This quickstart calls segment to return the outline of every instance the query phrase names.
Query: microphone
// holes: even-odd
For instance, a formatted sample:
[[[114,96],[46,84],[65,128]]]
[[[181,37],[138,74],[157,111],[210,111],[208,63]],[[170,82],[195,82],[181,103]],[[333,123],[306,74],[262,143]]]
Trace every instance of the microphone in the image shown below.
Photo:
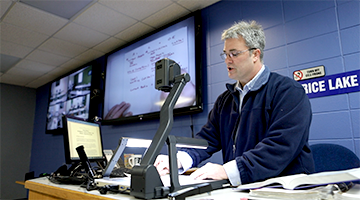
[[[81,145],[76,148],[78,154],[80,158],[81,164],[84,168],[86,172],[92,180],[94,179],[95,175],[91,167],[90,162],[88,159],[88,158],[84,150],[84,146]]]

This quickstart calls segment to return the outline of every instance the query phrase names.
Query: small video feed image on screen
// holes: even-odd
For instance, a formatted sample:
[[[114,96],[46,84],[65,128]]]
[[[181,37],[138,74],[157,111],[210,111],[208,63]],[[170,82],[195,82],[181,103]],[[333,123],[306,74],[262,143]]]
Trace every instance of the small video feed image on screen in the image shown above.
[[[88,120],[89,116],[90,94],[91,88],[92,70],[92,66],[88,66],[67,76],[55,81],[51,84],[50,94],[47,117],[47,131],[55,130],[63,127],[62,122],[62,116],[65,115],[83,119]]]

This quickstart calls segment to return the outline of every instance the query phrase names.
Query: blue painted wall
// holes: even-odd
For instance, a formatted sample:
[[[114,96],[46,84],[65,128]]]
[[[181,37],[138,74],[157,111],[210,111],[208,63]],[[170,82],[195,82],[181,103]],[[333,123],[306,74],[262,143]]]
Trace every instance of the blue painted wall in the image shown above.
[[[348,0],[284,1],[228,1],[224,0],[207,8],[202,10],[203,30],[203,38],[204,42],[203,51],[204,60],[203,67],[204,112],[188,116],[175,117],[174,124],[171,134],[191,137],[190,125],[194,125],[194,132],[197,132],[206,121],[207,115],[218,95],[225,90],[225,83],[234,81],[227,77],[226,67],[219,55],[222,51],[223,43],[220,38],[222,31],[232,25],[236,21],[243,20],[255,20],[262,24],[266,34],[267,42],[265,51],[264,62],[271,70],[290,77],[295,70],[324,65],[327,76],[360,69],[360,0]],[[360,92],[315,98],[311,99],[313,114],[313,120],[310,132],[310,143],[334,143],[342,145],[353,151],[360,157]],[[30,169],[36,173],[51,172],[64,163],[63,142],[61,135],[45,135],[46,110],[49,85],[45,85],[37,90],[37,104],[35,116],[32,151]],[[104,148],[109,149],[115,149],[121,136],[152,138],[158,127],[158,120],[114,126],[103,126],[103,132]],[[210,161],[220,163],[222,159],[219,153]],[[126,151],[135,151],[133,148]],[[163,152],[167,152],[164,147]]]

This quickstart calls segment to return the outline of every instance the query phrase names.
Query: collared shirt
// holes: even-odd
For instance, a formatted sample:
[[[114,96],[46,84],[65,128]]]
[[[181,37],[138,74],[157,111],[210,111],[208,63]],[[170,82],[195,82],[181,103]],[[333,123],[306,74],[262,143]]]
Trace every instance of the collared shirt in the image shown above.
[[[264,64],[262,67],[252,80],[250,80],[242,89],[239,81],[237,82],[235,87],[239,92],[240,99],[239,108],[239,113],[241,113],[241,109],[243,100],[245,96],[254,86],[259,77],[265,69],[265,68]]]

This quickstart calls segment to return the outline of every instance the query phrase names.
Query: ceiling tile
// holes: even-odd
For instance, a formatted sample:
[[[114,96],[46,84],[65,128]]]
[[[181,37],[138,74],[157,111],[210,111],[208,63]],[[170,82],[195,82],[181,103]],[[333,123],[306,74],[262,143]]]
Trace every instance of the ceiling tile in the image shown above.
[[[7,74],[3,74],[0,78],[0,83],[4,83],[13,85],[24,86],[32,80],[33,80],[33,77],[29,77],[28,75],[21,75],[13,74],[5,73]]]
[[[190,12],[181,6],[180,6],[177,4],[174,3],[168,7],[145,19],[143,22],[153,27],[159,28],[184,16],[188,14],[190,14]],[[168,17],[163,17],[165,16],[170,16]]]
[[[54,37],[67,41],[87,47],[92,47],[100,43],[108,38],[109,38],[109,36],[94,30],[85,27],[74,23],[67,24],[64,28],[54,35]]]
[[[154,30],[156,30],[155,29],[143,23],[140,22],[123,31],[116,35],[115,36],[115,37],[129,42],[134,40]]]
[[[100,51],[104,53],[107,53],[112,51],[125,44],[126,44],[126,42],[122,40],[112,37],[111,37],[93,48],[94,49]]]
[[[195,0],[197,1],[191,0],[179,0],[175,3],[177,3],[184,7],[193,12],[197,10],[199,10],[215,3],[221,0]]]
[[[133,19],[119,13],[113,10],[98,3],[97,3],[92,6],[85,12],[78,16],[73,22],[83,25],[87,27],[112,36],[116,34],[130,26],[136,23],[137,21]]]
[[[4,22],[0,24],[1,34],[1,39],[6,41],[10,41],[14,43],[30,47],[37,47],[47,39],[50,37],[46,35],[36,32],[27,29],[21,28]]]
[[[34,51],[26,57],[26,59],[39,62],[42,63],[54,66],[59,66],[69,60],[70,58],[62,56],[39,50],[36,50]]]
[[[20,2],[22,2],[28,5],[38,8],[42,10],[53,14],[64,18],[69,19],[75,15],[93,1],[91,0],[71,0],[63,1],[55,0],[57,1],[41,0],[20,0]]]
[[[20,62],[14,67],[11,69],[15,68],[19,69],[19,68],[33,71],[34,72],[38,72],[43,74],[47,73],[52,70],[55,69],[55,66],[43,64],[38,62],[33,61],[25,59]],[[10,70],[9,71],[10,73]]]
[[[7,71],[17,63],[21,60],[20,58],[16,57],[3,54],[0,54],[0,72],[5,73]]]
[[[37,88],[56,79],[56,78],[60,76],[58,74],[57,76],[50,74],[46,74],[32,81],[25,85],[27,87],[33,88]]]
[[[56,67],[56,68],[48,73],[50,75],[54,77],[54,79],[62,76],[68,73],[74,69],[65,68],[61,67]]]
[[[41,76],[46,73],[39,71],[34,71],[30,69],[15,67],[11,68],[6,74],[10,74],[16,76],[27,76],[31,78],[32,79],[37,78]]]
[[[68,20],[48,13],[32,7],[21,3],[17,2],[9,12],[4,20],[4,22],[10,23],[24,28],[27,28],[34,31],[48,35],[52,35],[68,22]]]
[[[99,0],[99,4],[100,3],[121,13],[128,16],[140,21],[168,6],[172,3],[170,0],[131,0],[115,1],[103,0]]]
[[[12,2],[11,0],[1,0],[0,3],[0,18],[4,15],[10,6],[11,6]]]
[[[72,59],[68,61],[59,67],[64,68],[70,70],[68,71],[74,70],[86,64],[88,62],[76,59]]]
[[[0,82],[5,83],[17,85],[24,86],[33,80],[38,78],[44,74],[42,73],[20,68],[12,67],[7,73],[2,75],[0,78]]]
[[[76,44],[55,38],[53,38],[48,40],[45,43],[39,47],[39,49],[45,51],[50,52],[54,54],[60,55],[71,58],[75,57],[79,55],[87,50],[88,49],[84,47]]]
[[[0,45],[1,43],[0,53],[21,58],[23,58],[30,53],[33,49],[25,46],[2,40],[1,41]]]
[[[96,59],[104,55],[105,54],[101,52],[93,49],[90,49],[76,57],[75,59],[86,61],[91,61]]]

